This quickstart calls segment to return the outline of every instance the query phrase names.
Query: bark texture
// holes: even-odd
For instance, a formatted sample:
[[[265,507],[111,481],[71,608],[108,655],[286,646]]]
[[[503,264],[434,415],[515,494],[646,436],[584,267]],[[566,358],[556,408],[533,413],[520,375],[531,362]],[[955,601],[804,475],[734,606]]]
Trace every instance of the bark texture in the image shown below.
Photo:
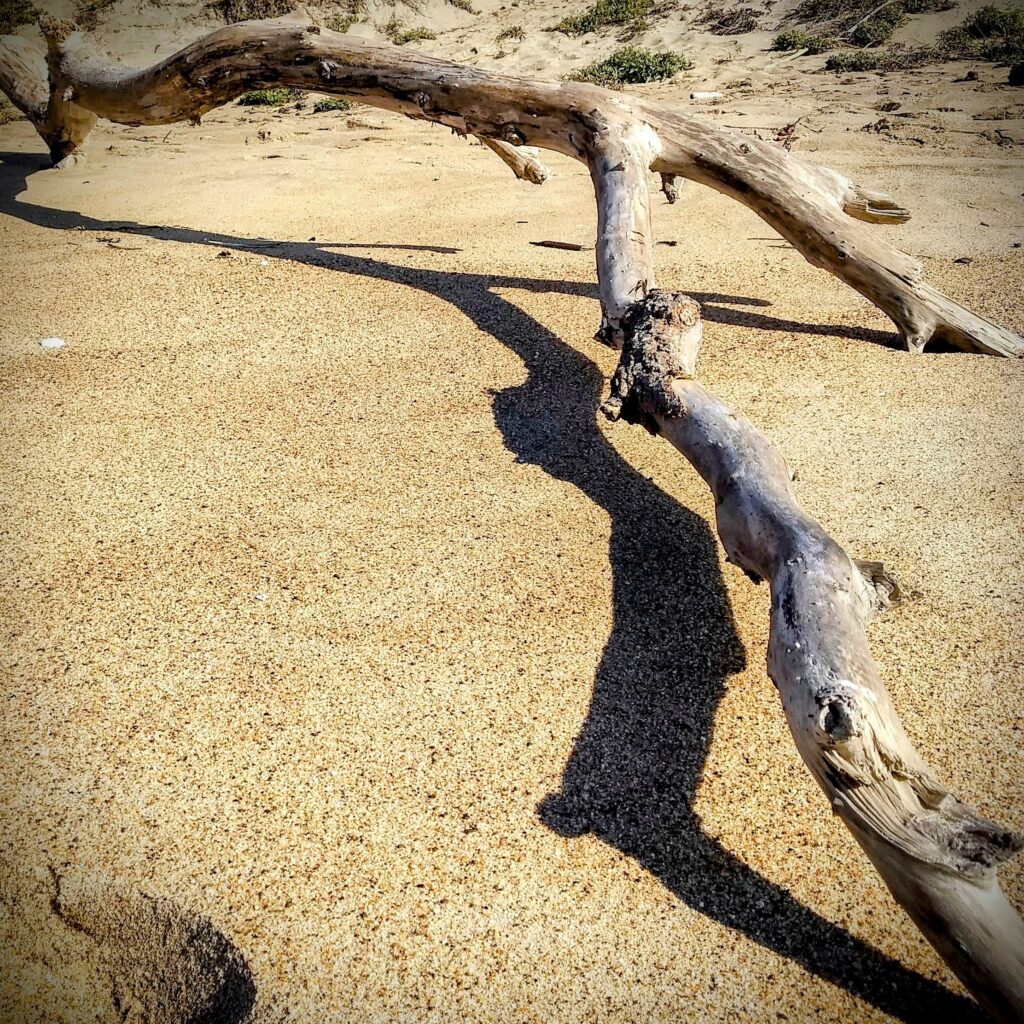
[[[694,380],[701,335],[700,306],[687,296],[654,288],[649,173],[658,171],[667,200],[675,201],[679,176],[695,180],[736,198],[757,212],[811,261],[839,276],[891,316],[911,351],[938,337],[969,350],[1004,355],[1024,353],[1023,339],[982,319],[926,285],[916,260],[878,240],[869,224],[900,223],[909,215],[887,196],[858,187],[837,173],[805,163],[784,150],[709,124],[655,101],[635,100],[587,84],[523,81],[388,47],[369,46],[303,21],[291,18],[229,25],[146,70],[117,66],[71,25],[46,18],[48,85],[16,45],[0,42],[0,87],[27,113],[58,162],[77,156],[97,116],[135,125],[191,120],[251,89],[282,85],[338,94],[478,136],[522,178],[540,182],[547,174],[527,145],[567,154],[588,164],[598,206],[597,262],[603,318],[599,337],[623,352],[604,411],[662,435],[690,461],[715,494],[719,535],[728,557],[756,580],[769,580],[772,596],[768,665],[800,754],[829,800],[902,906],[976,997],[1001,1021],[1024,1020],[1024,924],[999,889],[995,868],[1022,847],[1022,839],[965,807],[935,778],[906,736],[870,655],[864,628],[895,592],[879,564],[857,564],[797,505],[785,464],[763,435]]]

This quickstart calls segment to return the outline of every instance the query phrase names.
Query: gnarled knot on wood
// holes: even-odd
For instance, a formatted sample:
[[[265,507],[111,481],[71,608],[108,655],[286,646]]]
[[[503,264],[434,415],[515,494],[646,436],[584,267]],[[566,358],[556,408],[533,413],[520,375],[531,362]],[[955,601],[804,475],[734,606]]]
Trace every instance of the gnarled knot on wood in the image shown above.
[[[1014,858],[1024,847],[1024,836],[980,816],[951,796],[939,814],[921,816],[914,822],[917,830],[944,844],[952,856],[952,862],[946,865],[961,875],[968,876],[985,877],[990,870]]]
[[[1024,849],[1024,837],[983,817],[957,799],[922,766],[908,763],[886,733],[883,720],[878,717],[875,701],[869,690],[849,681],[840,680],[814,694],[818,710],[816,722],[826,772],[834,789],[833,805],[837,813],[849,812],[851,806],[874,806],[873,814],[879,815],[881,835],[917,860],[967,878],[984,879],[989,871]]]
[[[668,203],[673,204],[677,201],[679,193],[679,179],[677,175],[667,172],[660,173],[661,183],[661,189],[665,196]]]
[[[1024,847],[1024,836],[981,816],[950,793],[943,792],[940,800],[922,801],[922,809],[908,818],[906,822],[912,845],[906,851],[922,862],[943,870],[961,879],[971,879],[985,886],[990,884],[992,870],[1015,857]],[[914,784],[915,795],[922,797],[921,786]]]
[[[860,559],[853,559],[854,564],[860,575],[869,586],[871,605],[869,611],[873,616],[884,612],[889,606],[903,601],[903,592],[898,579],[881,561]]]
[[[630,423],[642,425],[652,433],[658,433],[657,416],[681,416],[686,412],[672,387],[673,380],[693,378],[700,345],[702,329],[700,303],[684,293],[652,288],[645,297],[629,306],[621,320],[623,340],[622,354],[611,383],[611,395],[601,407],[602,413],[613,422],[621,418]]]
[[[501,133],[502,140],[514,146],[520,146],[524,145],[526,141],[525,137],[515,125],[508,123],[503,126]]]
[[[859,732],[853,708],[848,706],[843,700],[837,698],[828,701],[822,709],[819,718],[819,726],[834,744],[851,738]]]
[[[879,740],[870,722],[873,698],[868,689],[849,680],[837,680],[834,684],[821,689],[814,694],[817,709],[816,723],[819,734],[818,742],[825,751],[832,750],[839,756],[834,765],[851,781],[866,783],[887,777],[896,765],[894,757]]]

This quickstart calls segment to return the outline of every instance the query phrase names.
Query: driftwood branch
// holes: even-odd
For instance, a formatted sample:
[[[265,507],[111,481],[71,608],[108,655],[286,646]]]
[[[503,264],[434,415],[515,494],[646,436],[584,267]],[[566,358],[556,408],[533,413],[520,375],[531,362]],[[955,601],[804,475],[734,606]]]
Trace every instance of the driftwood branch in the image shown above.
[[[375,47],[291,17],[272,21],[240,23],[218,30],[149,68],[135,70],[114,63],[70,23],[43,18],[49,76],[45,116],[38,108],[39,83],[19,85],[27,69],[18,67],[4,41],[0,86],[34,110],[29,115],[57,162],[78,154],[97,116],[125,124],[166,124],[198,117],[252,89],[281,85],[340,95],[516,147],[526,144],[587,160],[588,138],[607,120],[648,126],[653,138],[650,170],[695,180],[736,198],[761,216],[811,262],[835,274],[890,316],[909,350],[920,351],[934,338],[967,350],[1000,355],[1024,355],[1024,339],[968,311],[922,283],[922,268],[916,260],[881,241],[862,223],[898,223],[909,216],[893,200],[759,140],[717,126],[653,100],[628,98],[585,83],[528,81],[482,71],[393,47]]]
[[[45,141],[55,165],[60,168],[75,162],[82,144],[97,121],[96,115],[76,104],[71,103],[66,89],[49,88],[45,78],[46,66],[21,37],[7,36],[0,39],[0,88],[17,108],[22,111]]]
[[[603,412],[612,419],[624,418],[668,439],[692,464],[715,495],[718,533],[728,558],[755,580],[769,580],[772,596],[768,665],[800,754],[837,814],[851,831],[899,903],[978,1000],[1001,1021],[1024,1018],[1024,923],[998,887],[995,868],[1024,847],[1023,838],[975,814],[935,778],[905,733],[870,654],[865,627],[887,602],[889,585],[879,565],[859,566],[797,503],[786,464],[764,436],[693,379],[701,338],[700,306],[686,295],[650,289],[639,298],[636,291],[651,281],[648,204],[636,201],[633,169],[648,160],[651,138],[628,123],[595,134],[590,160],[599,209],[598,272],[607,323],[615,323],[623,352]]]
[[[480,141],[512,169],[517,178],[541,185],[549,176],[549,171],[538,157],[538,152],[535,148],[524,146],[516,147],[507,142],[481,136]]]
[[[164,124],[193,119],[251,89],[282,85],[338,94],[480,137],[523,178],[541,177],[520,154],[526,144],[581,159],[590,169],[598,205],[597,261],[603,319],[599,336],[623,352],[604,411],[662,435],[692,463],[716,496],[718,531],[728,557],[755,579],[769,580],[772,596],[769,668],[803,761],[899,902],[976,997],[1000,1020],[1024,1018],[1024,924],[999,889],[995,867],[1022,847],[1021,838],[965,808],[932,774],[907,738],[870,656],[864,628],[892,589],[878,565],[859,567],[796,502],[784,462],[761,433],[693,380],[701,334],[700,308],[691,298],[654,288],[648,172],[658,172],[670,202],[680,175],[711,186],[752,208],[815,264],[831,271],[891,316],[911,351],[938,337],[969,350],[1004,355],[1024,353],[1023,339],[984,320],[922,283],[918,262],[879,240],[868,223],[899,223],[909,215],[887,196],[860,188],[837,173],[805,163],[784,150],[714,126],[654,101],[636,100],[584,84],[523,81],[388,47],[373,47],[292,19],[238,24],[219,30],[146,70],[115,65],[72,25],[46,18],[48,84],[17,47],[0,42],[0,87],[28,114],[57,162],[77,156],[97,116],[126,124]]]
[[[668,203],[673,204],[678,200],[679,188],[679,181],[678,176],[665,172],[660,173],[661,185],[661,189],[665,196]]]
[[[718,533],[729,558],[753,577],[770,581],[772,596],[768,665],[800,754],[833,807],[874,864],[890,891],[970,991],[999,1021],[1019,1021],[1024,1013],[1024,923],[999,888],[995,868],[1022,848],[1021,837],[975,814],[936,779],[906,736],[870,654],[864,627],[887,602],[888,583],[866,574],[796,501],[785,462],[761,433],[691,378],[699,340],[699,313],[692,298],[656,290],[630,308],[624,318],[625,347],[609,399],[601,409],[611,418],[639,422],[674,445],[706,480],[716,499]]]

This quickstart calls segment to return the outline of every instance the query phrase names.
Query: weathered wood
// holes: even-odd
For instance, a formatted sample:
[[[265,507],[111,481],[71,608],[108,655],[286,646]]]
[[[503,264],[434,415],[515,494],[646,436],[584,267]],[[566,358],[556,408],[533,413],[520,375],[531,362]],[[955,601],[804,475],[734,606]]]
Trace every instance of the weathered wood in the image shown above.
[[[49,47],[49,109],[45,123],[35,125],[59,160],[78,152],[96,115],[124,124],[162,124],[194,119],[252,89],[281,85],[342,95],[413,117],[442,123],[463,134],[549,149],[587,161],[590,137],[609,121],[647,126],[656,140],[649,169],[698,181],[736,198],[755,211],[811,261],[854,287],[893,319],[909,351],[920,351],[934,337],[971,351],[1014,356],[1024,355],[1024,339],[970,312],[921,283],[921,264],[878,239],[861,221],[891,223],[906,219],[907,213],[882,194],[864,190],[836,172],[809,164],[776,146],[714,125],[654,100],[629,98],[585,83],[530,81],[463,66],[401,48],[373,46],[294,17],[238,24],[219,29],[149,68],[133,70],[114,63],[69,23],[46,17],[41,23]]]
[[[1024,342],[922,284],[918,262],[879,241],[863,222],[898,223],[909,215],[886,196],[863,190],[835,172],[808,164],[777,147],[716,127],[652,101],[635,100],[585,84],[523,81],[388,47],[374,47],[293,19],[238,24],[219,30],[146,70],[116,66],[68,23],[45,19],[50,87],[27,80],[31,69],[17,54],[0,58],[0,87],[24,106],[57,160],[77,155],[96,115],[127,124],[164,124],[193,118],[251,89],[282,85],[335,93],[480,137],[518,172],[530,173],[511,153],[526,143],[583,160],[590,170],[598,205],[597,263],[603,318],[600,337],[623,351],[605,413],[641,423],[676,446],[708,483],[716,498],[718,531],[728,556],[754,578],[770,580],[772,596],[769,666],[799,751],[813,775],[902,906],[978,999],[1003,1021],[1024,1018],[1024,925],[999,889],[995,867],[1021,847],[1020,837],[975,815],[936,780],[905,735],[869,653],[864,626],[887,600],[889,584],[878,566],[864,571],[797,505],[783,459],[758,431],[693,380],[701,335],[699,308],[691,298],[654,289],[648,172],[657,171],[670,186],[678,174],[718,189],[753,209],[812,261],[836,274],[892,316],[911,351],[939,336],[973,351],[1020,355]]]
[[[97,119],[92,113],[67,101],[63,91],[48,89],[45,79],[46,65],[40,54],[35,53],[23,38],[8,35],[0,44],[0,88],[17,108],[22,111],[46,142],[54,163],[58,167],[67,166],[75,162],[77,153]]]
[[[481,136],[480,141],[510,167],[517,178],[541,185],[549,176],[549,171],[539,159],[537,150],[532,147],[523,146],[517,147],[501,140]]]
[[[653,242],[650,213],[650,191],[646,182],[647,171],[659,147],[657,137],[647,125],[626,120],[601,122],[584,140],[598,207],[597,244],[598,277],[603,317],[597,336],[607,344],[620,349],[623,339],[621,320],[628,308],[654,287],[653,260]]]
[[[629,282],[649,280],[648,252],[635,241],[650,234],[640,205],[629,206],[628,192],[636,186],[621,174],[607,175],[597,191],[599,208],[630,209],[634,215],[606,223],[607,235],[597,249],[603,298],[617,317],[622,354],[603,413],[640,424],[671,442],[704,478],[715,496],[718,534],[729,559],[755,580],[769,580],[772,596],[768,665],[798,750],[837,815],[844,821],[891,891],[931,943],[982,1004],[1000,1021],[1024,1020],[1024,923],[999,888],[996,867],[1024,847],[1023,838],[975,814],[935,778],[905,733],[870,654],[865,628],[896,591],[895,584],[878,563],[856,563],[797,503],[786,464],[762,434],[693,379],[701,335],[698,303],[683,294],[652,290],[638,298]],[[642,162],[648,140],[633,141],[619,133],[616,166],[629,168],[628,148]],[[595,181],[607,158],[594,155],[591,166]],[[602,154],[615,145],[605,139]]]
[[[899,903],[973,994],[999,1021],[1020,1021],[1024,1015],[1024,923],[999,888],[995,868],[1022,848],[1021,837],[975,814],[936,779],[906,736],[869,652],[865,627],[880,606],[877,592],[851,559],[797,503],[785,464],[762,434],[691,378],[693,341],[670,341],[676,330],[695,337],[693,300],[656,291],[627,311],[623,357],[604,411],[613,419],[623,416],[665,437],[691,462],[715,494],[718,532],[729,558],[754,578],[770,580],[772,596],[768,665],[799,752],[836,813],[849,828]],[[666,310],[678,310],[679,326],[669,325]]]
[[[45,76],[46,68],[39,55],[34,52],[23,38],[15,36],[0,37],[0,88],[15,106],[39,129],[45,118],[49,94]]]
[[[655,291],[626,313],[626,345],[610,398],[603,408],[612,419],[624,416],[665,437],[691,462],[715,494],[718,532],[729,558],[753,577],[770,580],[772,597],[768,665],[799,752],[836,813],[850,829],[896,899],[973,994],[999,1020],[1009,1022],[1024,1018],[1024,923],[999,888],[995,868],[1022,848],[1021,837],[975,814],[936,779],[906,736],[870,654],[864,628],[879,608],[878,593],[845,552],[796,502],[785,463],[759,431],[692,379],[689,359],[680,359],[666,339],[666,305],[683,309],[682,328],[693,337],[693,301]]]
[[[668,203],[673,205],[678,200],[679,190],[679,177],[670,173],[663,172],[660,174],[661,184],[661,189],[665,196]]]

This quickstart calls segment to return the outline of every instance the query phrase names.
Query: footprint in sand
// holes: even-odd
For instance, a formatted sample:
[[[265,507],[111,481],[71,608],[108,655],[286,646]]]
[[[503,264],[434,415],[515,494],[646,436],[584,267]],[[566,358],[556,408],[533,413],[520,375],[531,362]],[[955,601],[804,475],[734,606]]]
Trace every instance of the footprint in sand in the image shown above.
[[[89,937],[95,944],[98,957],[109,974],[114,1008],[123,1024],[239,1024],[247,1018],[255,1000],[256,989],[247,962],[231,941],[207,919],[184,909],[169,900],[114,889],[93,877],[74,878],[53,872],[52,912],[66,927]]]

